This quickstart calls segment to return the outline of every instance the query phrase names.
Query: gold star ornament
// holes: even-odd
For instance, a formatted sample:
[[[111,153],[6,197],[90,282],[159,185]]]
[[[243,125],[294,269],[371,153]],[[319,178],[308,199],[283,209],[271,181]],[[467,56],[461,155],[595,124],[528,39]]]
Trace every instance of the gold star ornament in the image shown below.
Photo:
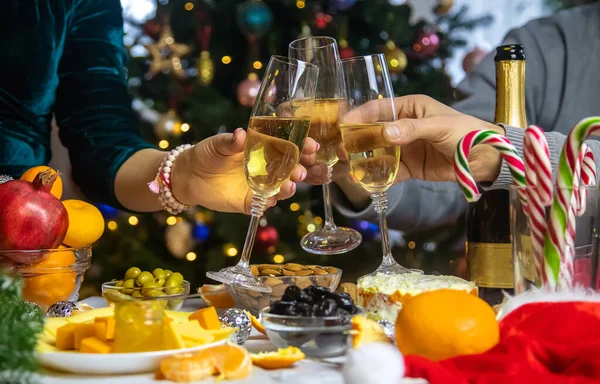
[[[147,75],[153,77],[163,71],[169,71],[179,78],[183,78],[185,74],[181,62],[181,57],[186,55],[191,52],[191,47],[185,44],[175,43],[171,27],[167,23],[164,27],[160,38],[158,42],[144,46],[148,49],[152,59]]]

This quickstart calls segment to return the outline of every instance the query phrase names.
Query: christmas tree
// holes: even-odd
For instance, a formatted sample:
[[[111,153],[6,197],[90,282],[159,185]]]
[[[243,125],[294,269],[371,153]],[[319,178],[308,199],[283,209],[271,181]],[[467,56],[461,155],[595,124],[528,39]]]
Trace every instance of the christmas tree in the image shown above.
[[[150,18],[143,20],[130,15],[133,8],[125,7],[126,36],[125,42],[131,56],[129,67],[129,83],[134,109],[139,113],[141,130],[145,139],[166,150],[187,142],[196,142],[215,134],[245,127],[259,86],[262,72],[272,54],[287,55],[288,43],[302,36],[319,35],[332,36],[338,40],[341,58],[384,52],[392,76],[396,95],[422,93],[449,104],[455,99],[445,63],[456,48],[467,45],[458,32],[474,29],[488,18],[467,19],[465,9],[453,9],[453,0],[218,0],[159,0]],[[176,217],[163,213],[148,215],[134,215],[119,212],[110,207],[99,206],[107,221],[108,230],[94,248],[94,263],[87,276],[87,289],[120,275],[132,265],[151,270],[158,267],[181,271],[196,286],[206,282],[205,272],[236,263],[246,234],[248,218],[240,215],[217,213],[198,208]],[[322,225],[323,206],[321,189],[300,185],[295,196],[268,210],[261,222],[253,254],[252,263],[294,262],[310,264],[334,265],[345,270],[344,279],[351,280],[377,267],[381,257],[381,244],[374,240],[378,231],[377,225],[364,222],[349,222],[336,214],[338,225],[351,225],[363,234],[363,244],[357,249],[344,255],[326,257],[310,255],[300,249],[300,237]],[[457,238],[447,231],[463,231],[459,226],[436,234],[415,234],[406,242],[397,233],[392,236],[395,255],[405,266],[423,268],[423,260],[436,260],[426,270],[461,274],[461,268],[453,259],[461,252],[463,244],[443,244],[443,238]],[[482,55],[475,51],[468,60],[478,60]],[[440,256],[438,249],[446,249],[447,257]]]

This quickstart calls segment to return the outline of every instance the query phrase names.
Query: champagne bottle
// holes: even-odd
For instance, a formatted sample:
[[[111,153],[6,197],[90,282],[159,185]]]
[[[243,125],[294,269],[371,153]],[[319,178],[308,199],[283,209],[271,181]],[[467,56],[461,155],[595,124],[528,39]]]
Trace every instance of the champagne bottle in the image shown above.
[[[492,305],[500,304],[503,298],[502,290],[512,293],[514,286],[514,277],[509,216],[509,193],[505,190],[486,191],[478,202],[469,204],[467,212],[467,262],[470,279],[478,285],[480,297]],[[502,123],[510,126],[523,128],[527,127],[525,108],[525,55],[522,45],[505,45],[497,48],[495,57],[496,79],[496,102],[494,123]]]

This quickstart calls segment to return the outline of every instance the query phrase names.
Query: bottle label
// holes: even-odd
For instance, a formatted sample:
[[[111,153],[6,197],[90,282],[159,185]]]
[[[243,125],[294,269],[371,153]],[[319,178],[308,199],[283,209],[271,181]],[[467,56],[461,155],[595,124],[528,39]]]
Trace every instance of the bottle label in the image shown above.
[[[533,247],[532,240],[530,235],[526,235],[520,234],[519,236],[520,242],[517,244],[520,244],[520,252],[516,252],[518,273],[524,278],[532,282],[537,282],[535,264]]]
[[[510,289],[514,288],[514,275],[512,251],[512,245],[509,243],[487,243],[467,242],[467,263],[470,280],[474,282],[477,286],[485,288],[501,288]]]

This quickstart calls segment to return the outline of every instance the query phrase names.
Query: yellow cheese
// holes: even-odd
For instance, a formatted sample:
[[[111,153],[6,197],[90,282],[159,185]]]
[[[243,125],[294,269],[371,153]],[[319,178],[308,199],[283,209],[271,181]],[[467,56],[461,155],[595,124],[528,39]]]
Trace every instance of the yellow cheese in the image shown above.
[[[86,338],[92,337],[96,335],[96,328],[94,323],[90,324],[82,323],[84,324],[75,324],[74,337],[74,345],[75,349],[80,350],[81,341]]]
[[[60,350],[58,349],[52,345],[40,340],[40,342],[39,340],[36,347],[36,351],[41,353],[46,352],[57,352]]]
[[[104,341],[110,341],[114,340],[114,338],[116,323],[115,318],[108,316],[106,317],[99,317],[95,318],[95,322],[94,322],[96,329],[96,337]]]
[[[68,323],[66,319],[64,318],[46,318],[45,321],[44,328],[44,332],[53,337],[56,338],[56,332],[58,328]]]
[[[80,351],[82,353],[99,353],[101,354],[110,353],[112,349],[112,346],[96,337],[88,337],[81,340]]]
[[[83,323],[87,322],[94,321],[95,318],[99,317],[114,316],[114,307],[102,307],[104,308],[99,308],[92,310],[84,312],[80,312],[73,316],[65,318],[69,323]]]
[[[199,322],[192,320],[185,323],[173,323],[175,330],[184,341],[194,342],[198,345],[209,343],[214,340],[214,336],[208,331],[204,329],[200,326]]]
[[[162,349],[167,350],[183,348],[186,347],[182,339],[175,329],[175,323],[171,321],[164,321],[162,329]]]
[[[197,320],[202,328],[206,330],[216,330],[222,328],[215,308],[213,306],[201,309],[193,313],[189,316],[189,320]]]
[[[167,310],[166,312],[165,310],[166,317],[178,323],[187,322],[190,315],[190,312],[174,311]]]
[[[74,340],[75,324],[67,324],[58,328],[57,330],[56,343],[55,341],[56,347],[60,350],[70,350],[74,349]]]
[[[236,328],[226,327],[227,328],[222,328],[215,330],[208,330],[208,333],[209,332],[213,335],[214,339],[213,341],[217,341],[225,339],[228,339],[236,330]]]

